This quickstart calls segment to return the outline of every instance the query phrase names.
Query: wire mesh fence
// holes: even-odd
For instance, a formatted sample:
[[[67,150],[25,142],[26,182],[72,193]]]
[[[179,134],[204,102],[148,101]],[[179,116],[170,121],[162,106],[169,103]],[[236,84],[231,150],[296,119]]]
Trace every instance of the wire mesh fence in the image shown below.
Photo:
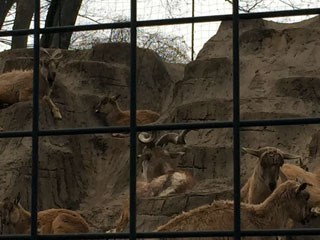
[[[134,239],[137,237],[201,237],[224,236],[233,236],[239,240],[241,236],[272,235],[297,234],[318,234],[320,231],[317,229],[304,230],[304,232],[286,230],[270,231],[240,231],[240,209],[239,182],[240,175],[239,162],[239,127],[244,126],[287,125],[292,124],[320,123],[320,118],[287,119],[275,120],[240,121],[239,116],[239,107],[240,103],[239,96],[239,20],[237,0],[233,8],[233,16],[228,16],[228,20],[233,20],[233,117],[233,121],[229,122],[212,122],[193,124],[179,124],[152,126],[136,126],[135,118],[136,108],[136,55],[137,21],[136,8],[136,4],[135,0],[131,1],[130,17],[131,25],[130,31],[131,47],[131,64],[130,105],[131,118],[130,127],[114,128],[74,129],[46,130],[39,130],[38,126],[39,114],[38,110],[39,106],[39,95],[38,91],[39,83],[39,37],[42,30],[40,30],[40,18],[39,14],[40,10],[37,0],[35,0],[35,29],[33,30],[34,62],[33,121],[33,127],[31,132],[11,133],[1,133],[0,137],[21,136],[31,136],[33,140],[32,153],[33,153],[32,182],[32,210],[31,239],[57,239],[61,238],[70,239],[92,239],[113,238],[117,237]],[[126,131],[130,130],[131,150],[130,164],[131,202],[130,215],[135,217],[135,179],[136,169],[135,162],[136,132],[144,130],[159,130],[207,128],[214,128],[217,127],[228,127],[234,129],[233,135],[234,145],[234,176],[235,198],[235,231],[217,232],[163,233],[136,233],[135,226],[135,218],[131,216],[130,233],[126,234],[107,234],[62,235],[49,236],[47,235],[37,236],[37,200],[38,146],[39,136],[47,135],[80,134]],[[25,236],[12,236],[13,239],[28,239],[31,237]],[[267,14],[263,14],[258,16],[253,15],[252,18],[271,16]],[[183,22],[190,25],[194,20],[187,19]],[[59,31],[59,29],[49,29],[48,32]],[[294,13],[296,14],[311,13],[307,11]],[[7,236],[0,236],[0,238],[5,239],[12,238]],[[3,34],[3,36],[10,36],[13,32]],[[313,13],[320,13],[320,9],[316,9]],[[224,17],[219,16],[216,20],[222,20]],[[290,16],[291,12],[282,13]],[[175,23],[175,21],[169,22],[166,23]],[[86,29],[91,30],[92,26]]]
[[[170,62],[187,63],[193,58],[194,59],[203,46],[218,30],[220,22],[209,22],[207,23],[199,23],[192,26],[192,24],[163,26],[162,27],[156,26],[142,29],[138,29],[138,47],[149,48],[155,51],[166,60]],[[166,19],[181,18],[195,16],[202,16],[232,14],[232,0],[175,0],[171,1],[165,0],[139,0],[137,3],[137,21],[161,19]],[[77,20],[76,25],[108,23],[124,22],[130,20],[130,2],[127,0],[116,1],[102,0],[84,0],[81,7]],[[320,7],[320,0],[305,0],[301,1],[287,0],[278,1],[274,0],[244,0],[239,2],[239,10],[243,13],[253,13],[258,12],[314,8]],[[70,49],[76,49],[90,48],[95,44],[99,42],[129,42],[128,29],[118,29],[113,30],[105,30],[73,33]],[[2,30],[10,30],[13,26],[16,5],[14,4],[9,13]],[[50,1],[41,0],[40,24],[43,28]],[[270,20],[287,23],[300,21],[313,16],[288,17],[272,18]],[[11,37],[2,37],[0,40],[0,49],[10,49]],[[33,46],[31,34],[29,37],[29,47]],[[163,49],[168,47],[171,46],[169,52],[164,52]]]

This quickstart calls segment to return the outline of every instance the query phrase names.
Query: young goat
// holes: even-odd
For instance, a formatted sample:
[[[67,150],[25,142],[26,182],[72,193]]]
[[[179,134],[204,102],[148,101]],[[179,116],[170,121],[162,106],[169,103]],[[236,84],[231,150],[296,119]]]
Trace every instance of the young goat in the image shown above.
[[[38,211],[38,234],[55,233],[84,233],[89,232],[89,227],[85,219],[76,212],[71,210],[65,209],[46,209],[48,210]],[[1,223],[8,227],[9,233],[21,234],[25,234],[30,233],[31,225],[31,214],[22,207],[20,203],[20,193],[17,197],[12,203],[9,199],[5,199],[0,205]]]
[[[96,108],[95,112],[101,116],[107,125],[112,126],[118,126],[129,125],[130,123],[130,111],[128,110],[121,110],[117,102],[117,100],[120,96],[120,94],[111,97],[107,96],[102,98],[102,99]],[[137,110],[136,113],[136,122],[139,126],[140,125],[146,124],[154,122],[160,118],[159,114],[151,110]]]
[[[137,181],[136,187],[137,203],[139,202],[139,199],[147,197],[164,196],[175,193],[182,193],[194,186],[194,180],[191,172],[186,170],[179,170],[173,162],[172,158],[184,154],[184,152],[170,153],[162,147],[170,142],[176,144],[185,144],[185,136],[188,131],[185,130],[179,134],[173,133],[169,133],[162,136],[157,140],[145,132],[140,133],[138,139],[143,143],[148,145],[143,150],[141,157],[142,161],[142,170],[144,181]],[[117,223],[116,228],[110,230],[109,232],[116,232],[123,231],[129,220],[129,198],[127,198],[124,203],[121,215]]]
[[[311,215],[311,212],[308,206],[309,193],[305,190],[307,183],[300,184],[297,182],[292,180],[288,180],[275,189],[275,191],[263,202],[257,205],[251,204],[241,203],[241,229],[276,229],[285,228],[288,220],[290,219],[304,223],[306,222]],[[180,214],[171,220],[166,224],[161,226],[156,229],[157,232],[164,231],[186,231],[199,230],[203,231],[214,230],[232,230],[234,221],[234,205],[233,201],[221,201],[215,201],[211,204],[202,206],[185,213]],[[249,237],[253,240],[264,239],[274,239],[274,237]],[[233,239],[233,237],[226,237],[225,239]],[[218,237],[210,239],[222,239]]]
[[[28,101],[32,99],[33,85],[33,71],[31,70],[24,71],[20,70],[13,70],[13,71],[4,73],[0,75],[0,105],[10,104],[9,105],[19,102],[24,101]],[[51,56],[48,51],[42,48],[40,52],[45,54],[50,58],[47,60],[42,59],[40,63],[39,76],[39,94],[40,98],[46,101],[50,108],[53,114],[54,118],[58,119],[62,119],[61,113],[57,107],[53,102],[50,97],[55,79],[56,76],[57,66],[58,65],[57,60],[62,57],[61,50],[55,50]]]
[[[273,147],[264,147],[257,150],[246,148],[242,148],[244,152],[248,153],[259,158],[252,175],[247,181],[241,190],[241,200],[248,203],[257,204],[263,202],[273,191],[277,187],[277,182],[281,176],[280,168],[284,163],[284,159],[295,159],[301,157],[296,155],[285,153],[278,149]]]

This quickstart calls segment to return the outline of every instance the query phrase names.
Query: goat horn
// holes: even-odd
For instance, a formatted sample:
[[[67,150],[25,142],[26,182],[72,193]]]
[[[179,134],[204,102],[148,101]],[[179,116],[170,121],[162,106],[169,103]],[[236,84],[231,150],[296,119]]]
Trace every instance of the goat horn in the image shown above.
[[[261,149],[259,150],[248,148],[242,147],[242,150],[246,153],[248,153],[254,156],[259,157],[260,157],[261,153],[262,153]]]
[[[55,60],[61,59],[63,56],[61,50],[62,49],[56,49],[52,54],[50,57],[50,59],[54,59]]]
[[[301,160],[301,156],[288,153],[283,153],[284,160],[285,159],[295,159],[300,158]]]
[[[141,143],[146,143],[144,144],[150,143],[154,141],[154,134],[150,134],[146,132],[141,132],[138,136],[138,138]]]
[[[155,144],[155,145],[159,146],[163,146],[169,143],[170,142],[174,144],[186,144],[185,139],[186,134],[191,130],[185,129],[187,130],[183,130],[180,134],[174,133],[169,133],[165,134],[159,138]]]
[[[115,95],[109,98],[113,101],[116,101],[121,95],[122,94],[119,94]]]
[[[50,56],[49,52],[44,48],[41,47],[40,50],[45,53],[49,56]]]

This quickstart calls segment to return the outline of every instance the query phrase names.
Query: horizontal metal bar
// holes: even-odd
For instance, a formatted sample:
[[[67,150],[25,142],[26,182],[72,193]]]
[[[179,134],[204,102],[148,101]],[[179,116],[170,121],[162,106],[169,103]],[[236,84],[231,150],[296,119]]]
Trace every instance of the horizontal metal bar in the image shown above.
[[[176,123],[148,125],[143,125],[137,126],[137,131],[142,132],[140,131],[171,130],[196,129],[223,128],[233,128],[233,121],[206,121],[208,122],[184,123]],[[123,132],[130,132],[130,126],[111,126],[109,127],[83,128],[75,128],[55,129],[39,130],[39,136],[48,136],[69,135],[92,134],[108,133]],[[320,118],[284,118],[280,119],[251,120],[240,121],[240,126],[243,127],[274,126],[295,125],[299,125],[320,124]],[[4,131],[0,133],[0,138],[19,137],[30,137],[33,133],[30,131]]]
[[[143,27],[160,26],[178,24],[200,23],[204,22],[227,21],[232,21],[232,14],[227,14],[225,15],[202,16],[196,17],[191,17],[171,19],[152,20],[138,21],[137,23],[137,27]],[[120,23],[110,23],[94,24],[71,26],[65,26],[55,27],[41,28],[40,31],[41,34],[47,33],[68,32],[72,32],[87,31],[108,29],[117,28],[130,28],[130,22],[122,22]],[[249,19],[268,18],[281,17],[294,16],[309,15],[320,14],[320,8],[314,8],[312,9],[289,10],[279,11],[266,12],[252,13],[245,13],[239,14],[239,19]],[[12,36],[29,35],[34,33],[34,29],[20,29],[22,30],[0,31],[0,37],[8,36]]]
[[[136,233],[137,238],[177,238],[184,237],[188,238],[195,237],[212,237],[233,236],[233,231],[224,230],[222,231],[199,231],[177,232],[144,232],[146,233],[138,232]],[[320,228],[298,228],[296,229],[273,229],[259,230],[261,229],[253,230],[241,230],[241,236],[282,236],[289,235],[287,236],[300,235],[320,235]],[[37,236],[38,239],[62,239],[60,238],[69,239],[94,239],[117,238],[128,238],[130,233],[69,233],[67,234],[55,234],[51,235],[47,234]],[[28,239],[29,235],[0,235],[0,239]]]

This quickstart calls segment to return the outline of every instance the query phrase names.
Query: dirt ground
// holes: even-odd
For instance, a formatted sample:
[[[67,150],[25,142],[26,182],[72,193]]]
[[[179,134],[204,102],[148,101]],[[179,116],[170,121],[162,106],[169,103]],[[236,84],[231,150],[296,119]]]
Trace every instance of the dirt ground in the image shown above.
[[[318,117],[320,110],[320,81],[319,77],[320,51],[320,17],[315,17],[309,20],[293,24],[283,24],[260,20],[246,20],[240,22],[240,42],[241,120],[247,120],[295,117]],[[128,190],[129,164],[129,138],[115,138],[108,134],[88,134],[84,135],[40,137],[39,154],[39,209],[62,207],[79,211],[88,221],[93,232],[103,232],[113,227],[120,213],[122,202]],[[151,50],[137,49],[137,108],[158,111],[161,115],[161,123],[169,123],[219,121],[232,120],[232,22],[223,22],[218,31],[204,46],[198,55],[196,60],[186,65],[172,64],[166,63]],[[54,120],[47,105],[41,102],[40,107],[40,129],[51,129],[105,126],[104,122],[95,115],[94,109],[100,98],[105,95],[120,93],[120,106],[124,109],[129,108],[129,73],[130,45],[122,43],[100,44],[90,50],[64,51],[52,96],[53,100],[60,109],[63,117],[62,121]],[[233,199],[233,158],[232,129],[202,129],[189,132],[186,138],[187,146],[186,154],[177,160],[180,168],[191,170],[197,182],[195,188],[187,193],[158,198],[144,199],[138,208],[137,231],[151,231],[175,215],[216,199]],[[256,148],[267,146],[274,146],[291,153],[301,155],[311,171],[319,166],[320,146],[320,133],[318,125],[293,126],[249,127],[241,128],[241,146]],[[31,194],[31,138],[0,139],[0,194],[2,198],[15,196],[20,190],[22,196],[22,204],[28,208]],[[32,102],[21,102],[0,110],[0,126],[7,130],[30,130],[32,125]],[[32,50],[22,50],[0,52],[0,73],[17,68],[27,69],[32,66]],[[255,161],[254,157],[241,155],[241,185],[252,172]]]

